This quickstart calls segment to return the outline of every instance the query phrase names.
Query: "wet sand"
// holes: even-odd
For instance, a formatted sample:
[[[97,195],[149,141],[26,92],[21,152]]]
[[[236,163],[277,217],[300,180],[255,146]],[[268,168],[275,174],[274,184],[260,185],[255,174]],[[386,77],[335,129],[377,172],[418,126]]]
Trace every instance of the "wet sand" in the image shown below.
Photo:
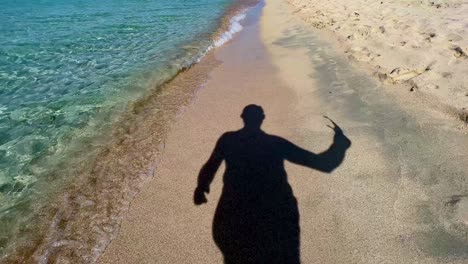
[[[404,101],[397,98],[398,94],[386,93],[368,76],[351,66],[302,22],[283,1],[270,0],[262,10],[259,5],[244,21],[244,30],[230,42],[213,53],[214,59],[219,62],[193,100],[179,115],[168,135],[154,178],[148,181],[133,201],[117,235],[100,259],[99,263],[222,263],[222,254],[215,246],[211,233],[213,215],[221,192],[223,164],[219,170],[211,187],[207,205],[195,206],[192,199],[199,170],[211,153],[216,141],[225,132],[242,128],[241,111],[246,105],[254,103],[264,107],[266,117],[262,129],[268,133],[280,136],[304,148],[317,153],[326,149],[332,143],[333,133],[323,115],[329,116],[340,125],[353,144],[340,167],[329,175],[303,167],[286,163],[289,180],[299,205],[301,236],[301,259],[303,263],[465,263],[468,256],[464,208],[465,198],[453,196],[463,194],[466,189],[464,166],[468,160],[463,146],[468,145],[468,139],[445,117],[414,107],[405,106]]]
[[[211,226],[215,207],[221,191],[221,176],[219,172],[212,186],[208,204],[198,207],[193,204],[193,195],[199,170],[210,154],[217,140],[224,132],[238,129],[243,125],[240,116],[243,107],[252,103],[262,105],[266,113],[265,131],[286,137],[295,120],[290,118],[294,103],[297,99],[295,94],[276,77],[277,71],[270,62],[259,36],[258,25],[254,18],[248,17],[243,31],[230,43],[215,51],[214,57],[222,63],[212,71],[206,84],[201,87],[190,105],[181,113],[166,142],[166,146],[154,180],[144,187],[132,204],[117,239],[113,241],[101,259],[101,263],[153,263],[157,262],[174,263],[221,263],[223,258],[211,238]]]

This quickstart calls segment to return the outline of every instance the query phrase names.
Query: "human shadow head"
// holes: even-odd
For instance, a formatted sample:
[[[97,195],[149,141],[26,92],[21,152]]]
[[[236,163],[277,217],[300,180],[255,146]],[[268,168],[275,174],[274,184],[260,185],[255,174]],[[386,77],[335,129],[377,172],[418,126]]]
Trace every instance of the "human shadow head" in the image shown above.
[[[252,104],[250,104],[245,107],[242,112],[241,117],[243,120],[244,124],[244,128],[251,130],[259,130],[262,124],[265,117],[265,115],[262,107],[258,105]]]

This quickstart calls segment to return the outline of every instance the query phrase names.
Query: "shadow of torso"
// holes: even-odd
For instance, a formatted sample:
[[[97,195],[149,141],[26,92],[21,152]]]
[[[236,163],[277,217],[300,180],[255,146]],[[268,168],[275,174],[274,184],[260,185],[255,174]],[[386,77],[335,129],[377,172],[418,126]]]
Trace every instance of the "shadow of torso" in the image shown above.
[[[227,164],[223,179],[224,183],[222,193],[215,214],[213,224],[213,239],[223,254],[225,263],[300,263],[300,235],[298,206],[287,178],[287,174],[284,167],[285,160],[290,162],[326,173],[330,173],[342,163],[345,157],[346,150],[351,146],[351,142],[336,123],[327,117],[333,125],[334,135],[333,142],[327,150],[317,154],[304,149],[283,138],[267,134],[260,129],[264,116],[262,108],[256,105],[245,106],[242,116],[245,126],[238,131],[228,132],[221,136],[209,158],[200,171],[198,178],[198,184],[194,192],[194,204],[199,205],[207,202],[205,194],[209,192],[209,186],[223,160]]]
[[[219,155],[223,157],[226,163],[226,170],[223,178],[224,184],[222,194],[216,210],[213,225],[213,235],[216,243],[223,253],[226,263],[299,263],[299,216],[297,203],[287,179],[287,174],[284,167],[284,162],[290,143],[279,137],[269,135],[260,130],[254,131],[239,130],[235,132],[228,132],[221,137],[217,149]]]

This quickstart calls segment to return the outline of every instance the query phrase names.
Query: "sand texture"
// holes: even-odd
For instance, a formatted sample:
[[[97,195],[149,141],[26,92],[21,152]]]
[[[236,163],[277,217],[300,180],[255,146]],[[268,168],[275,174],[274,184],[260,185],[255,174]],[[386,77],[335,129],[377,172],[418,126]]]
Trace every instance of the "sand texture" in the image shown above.
[[[405,83],[408,90],[415,91],[420,91],[432,96],[440,103],[460,109],[468,107],[468,2],[461,0],[381,0],[377,1],[367,0],[336,0],[324,1],[302,0],[287,0],[296,8],[295,12],[315,28],[331,31],[338,39],[340,46],[350,59],[364,63],[370,66],[376,77],[381,81],[392,84]]]
[[[334,131],[326,126],[332,124],[322,116],[328,116],[343,128],[343,132],[352,142],[343,159],[333,170],[322,171],[285,160],[283,168],[297,205],[300,240],[299,257],[302,263],[422,263],[426,264],[451,263],[467,263],[468,255],[467,224],[466,167],[468,138],[457,129],[458,124],[444,115],[407,103],[412,97],[401,98],[398,93],[391,93],[364,71],[357,70],[327,42],[322,39],[302,20],[293,14],[294,9],[283,0],[270,0],[254,9],[242,23],[245,28],[233,40],[212,53],[216,67],[210,71],[206,82],[197,92],[193,101],[180,112],[165,141],[165,146],[153,178],[147,182],[133,201],[117,235],[100,259],[98,263],[223,263],[223,252],[215,245],[216,213],[223,187],[223,174],[226,168],[225,161],[221,164],[210,186],[207,204],[194,205],[193,196],[199,172],[214,150],[217,140],[227,131],[236,131],[244,126],[239,115],[247,104],[261,105],[266,113],[262,128],[265,133],[278,136],[314,153],[320,153],[328,149],[334,140]],[[248,250],[262,251],[249,241],[244,241]],[[268,219],[259,219],[260,227],[262,222],[269,226]],[[208,62],[203,59],[197,67]],[[280,259],[275,263],[289,263]],[[226,230],[234,234],[237,230]]]

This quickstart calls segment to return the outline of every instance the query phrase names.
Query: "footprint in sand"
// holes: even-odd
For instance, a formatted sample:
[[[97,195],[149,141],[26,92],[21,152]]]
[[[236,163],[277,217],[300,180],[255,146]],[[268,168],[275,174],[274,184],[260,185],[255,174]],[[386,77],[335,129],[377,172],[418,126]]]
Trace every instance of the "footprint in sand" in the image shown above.
[[[446,35],[446,39],[451,42],[455,42],[463,40],[463,38],[459,35],[454,33],[450,33]]]
[[[454,56],[457,58],[463,59],[467,57],[467,55],[464,51],[463,49],[458,46],[454,45],[453,45],[449,47],[451,48],[450,49],[454,51]]]
[[[425,69],[411,69],[402,67],[398,67],[394,69],[388,74],[388,76],[393,83],[398,83],[406,81],[411,79],[421,74],[427,70],[427,68]]]

